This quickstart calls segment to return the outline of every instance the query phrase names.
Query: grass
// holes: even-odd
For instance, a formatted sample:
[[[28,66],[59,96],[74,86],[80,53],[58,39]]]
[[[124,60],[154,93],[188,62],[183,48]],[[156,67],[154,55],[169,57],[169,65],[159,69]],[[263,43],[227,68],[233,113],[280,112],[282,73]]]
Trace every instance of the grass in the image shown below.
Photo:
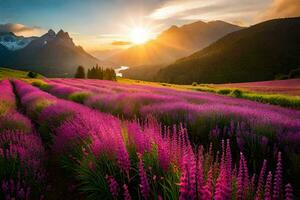
[[[26,80],[32,79],[27,76],[28,72],[26,71],[17,70],[6,68],[0,67],[0,79],[8,79],[12,78],[25,79],[28,79]],[[36,79],[40,79],[45,77],[43,76],[39,74],[38,74],[36,78]]]

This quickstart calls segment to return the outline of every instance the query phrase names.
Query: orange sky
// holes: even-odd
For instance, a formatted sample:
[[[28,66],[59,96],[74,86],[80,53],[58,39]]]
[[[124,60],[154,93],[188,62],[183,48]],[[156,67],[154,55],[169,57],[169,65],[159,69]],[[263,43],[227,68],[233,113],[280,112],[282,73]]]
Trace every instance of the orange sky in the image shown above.
[[[69,32],[75,43],[82,46],[90,52],[98,50],[129,47],[133,43],[132,34],[133,30],[139,28],[147,29],[147,39],[155,38],[162,31],[173,25],[180,25],[189,23],[200,20],[206,21],[221,20],[244,26],[248,26],[261,21],[274,18],[285,17],[300,16],[300,0],[125,0],[88,0],[84,1],[80,0],[66,0],[62,1],[56,0],[31,0],[23,1],[19,0],[11,1],[0,1],[0,31],[12,31],[19,35],[29,36],[34,35],[38,36],[44,33],[50,28],[56,31],[60,29]]]

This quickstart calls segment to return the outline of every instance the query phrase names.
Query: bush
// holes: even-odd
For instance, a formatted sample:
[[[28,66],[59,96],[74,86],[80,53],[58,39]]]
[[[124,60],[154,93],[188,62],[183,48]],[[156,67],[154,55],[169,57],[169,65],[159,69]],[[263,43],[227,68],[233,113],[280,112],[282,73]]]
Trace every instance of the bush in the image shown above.
[[[197,82],[193,82],[192,85],[193,86],[197,86],[199,84]]]
[[[234,97],[241,98],[243,94],[243,92],[242,91],[238,89],[235,89],[229,94]]]
[[[231,89],[225,88],[223,89],[221,89],[217,90],[217,93],[220,94],[227,95],[231,93],[233,91]]]
[[[68,98],[69,99],[78,103],[79,103],[83,104],[85,101],[90,95],[89,93],[81,92],[74,92],[76,93],[72,93]]]
[[[41,90],[48,91],[50,90],[52,86],[46,83],[47,82],[39,81],[35,81],[31,83],[33,84],[32,85],[41,89]]]
[[[207,92],[216,93],[216,90],[212,88],[204,87],[199,87],[195,88],[196,91]]]
[[[27,77],[32,78],[37,78],[38,74],[35,72],[29,71],[27,75]]]
[[[279,105],[285,107],[293,108],[296,109],[300,109],[300,98],[296,96],[290,96],[275,94],[264,94],[250,93],[246,93],[248,94],[244,94],[243,98],[249,99],[255,101],[263,103],[267,103],[275,105]]]

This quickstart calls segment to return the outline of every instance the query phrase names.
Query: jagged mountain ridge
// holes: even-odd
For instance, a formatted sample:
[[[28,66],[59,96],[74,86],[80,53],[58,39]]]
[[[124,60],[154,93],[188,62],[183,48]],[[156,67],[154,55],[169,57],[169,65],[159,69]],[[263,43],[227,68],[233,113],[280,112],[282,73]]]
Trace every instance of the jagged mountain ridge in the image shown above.
[[[38,72],[47,76],[72,76],[75,72],[77,67],[80,65],[84,66],[85,68],[89,68],[97,64],[105,67],[109,65],[101,61],[84,51],[83,47],[76,46],[72,39],[67,32],[61,30],[56,34],[51,28],[48,32],[40,37],[36,38],[23,48],[13,51],[12,51],[7,48],[0,47],[0,65],[5,66],[17,69],[30,70]]]

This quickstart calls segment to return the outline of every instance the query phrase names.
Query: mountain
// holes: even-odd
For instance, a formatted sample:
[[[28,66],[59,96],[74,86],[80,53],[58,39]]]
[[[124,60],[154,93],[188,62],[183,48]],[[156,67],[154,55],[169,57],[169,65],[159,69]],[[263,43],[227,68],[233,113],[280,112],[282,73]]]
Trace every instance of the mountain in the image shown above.
[[[10,32],[0,32],[0,44],[13,51],[24,48],[26,46],[32,41],[36,39],[38,37],[32,37],[16,36],[14,33]]]
[[[89,53],[100,60],[107,60],[108,62],[111,58],[111,57],[123,51],[121,50],[123,49],[103,49],[99,50],[95,50]],[[113,60],[109,61],[111,62],[113,63]]]
[[[103,66],[107,66],[105,64],[89,54],[85,52],[83,48],[75,45],[72,39],[67,32],[61,30],[56,34],[53,30],[49,30],[47,33],[40,37],[36,38],[24,47],[13,51],[8,49],[10,51],[3,51],[5,56],[1,56],[1,46],[0,49],[0,65],[5,66],[9,66],[15,69],[30,70],[35,71],[48,76],[72,76],[75,72],[78,65],[81,65],[87,68],[89,68],[97,64]]]
[[[9,49],[8,51],[7,47],[3,46],[5,45],[0,44],[0,58],[3,57],[3,58],[9,54]]]
[[[193,82],[209,83],[243,82],[271,80],[280,74],[287,74],[292,70],[300,67],[300,17],[295,18],[277,19],[260,23],[239,31],[229,34],[207,47],[187,57],[178,60],[174,63],[165,68],[160,70],[157,74],[158,80],[167,82],[185,84],[189,84]]]
[[[168,64],[172,62],[181,57],[186,56],[198,50],[207,46],[218,39],[227,34],[241,29],[241,27],[234,25],[221,21],[215,21],[206,23],[201,21],[193,23],[181,26],[182,27],[173,26],[168,29],[160,34],[157,38],[146,43],[141,45],[136,45],[125,50],[117,54],[111,58],[114,62],[120,65],[126,65],[131,67],[135,66],[146,65],[155,65]]]
[[[164,65],[140,65],[142,66],[131,67],[127,69],[122,71],[122,77],[132,79],[148,81],[153,81],[157,80],[155,78],[160,69],[164,68],[166,66]]]

